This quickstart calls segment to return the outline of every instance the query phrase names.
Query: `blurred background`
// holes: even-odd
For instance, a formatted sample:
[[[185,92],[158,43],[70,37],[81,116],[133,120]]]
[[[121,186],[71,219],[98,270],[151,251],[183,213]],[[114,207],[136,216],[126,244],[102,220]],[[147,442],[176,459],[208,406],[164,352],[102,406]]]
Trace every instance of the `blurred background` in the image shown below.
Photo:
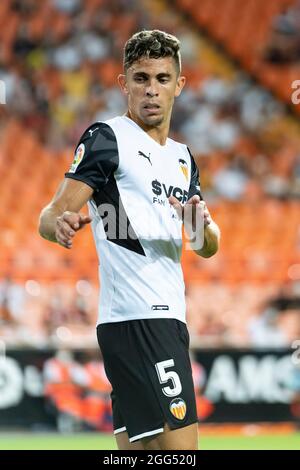
[[[202,424],[204,447],[238,446],[238,439],[245,437],[244,446],[277,445],[274,440],[267,444],[255,444],[256,437],[280,435],[280,444],[300,446],[300,437],[296,432],[300,420],[300,110],[300,0],[113,0],[0,0],[0,81],[2,93],[0,111],[0,227],[0,436],[4,446],[33,445],[29,438],[42,432],[58,431],[67,435],[95,430],[108,433],[104,446],[112,449],[110,391],[97,348],[95,334],[98,288],[98,263],[90,229],[86,229],[76,237],[73,249],[69,251],[41,239],[37,232],[39,212],[49,201],[73,160],[74,149],[83,130],[94,121],[107,119],[125,113],[126,105],[116,83],[116,76],[122,71],[123,44],[135,32],[142,29],[161,29],[176,35],[180,40],[187,85],[174,106],[171,137],[189,145],[199,168],[203,195],[222,233],[221,250],[211,259],[201,259],[188,250],[182,255],[186,284],[187,316],[190,333],[199,420]],[[29,431],[28,439],[12,440],[7,431]],[[41,445],[48,446],[51,434]]]

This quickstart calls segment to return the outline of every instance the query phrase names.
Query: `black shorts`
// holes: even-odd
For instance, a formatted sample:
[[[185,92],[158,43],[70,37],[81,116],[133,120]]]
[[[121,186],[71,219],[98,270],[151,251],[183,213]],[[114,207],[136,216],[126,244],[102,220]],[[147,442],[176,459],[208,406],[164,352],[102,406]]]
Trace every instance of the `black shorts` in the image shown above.
[[[172,430],[197,422],[195,397],[190,360],[188,351],[189,345],[189,336],[186,326],[183,322],[173,319],[146,319],[112,323],[102,324],[97,327],[98,342],[102,353],[106,374],[112,386],[113,423],[115,435],[126,430],[131,442],[162,432],[166,422]]]

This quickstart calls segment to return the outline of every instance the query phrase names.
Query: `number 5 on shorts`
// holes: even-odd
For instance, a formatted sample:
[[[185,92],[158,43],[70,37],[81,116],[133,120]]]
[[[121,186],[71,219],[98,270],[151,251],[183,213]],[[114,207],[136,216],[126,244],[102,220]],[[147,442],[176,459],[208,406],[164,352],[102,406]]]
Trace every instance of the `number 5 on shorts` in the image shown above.
[[[174,397],[180,394],[182,390],[182,386],[178,374],[174,371],[166,371],[166,369],[174,366],[175,364],[173,359],[160,362],[155,365],[156,370],[159,380],[160,384],[166,384],[170,379],[172,382],[173,388],[167,387],[162,388],[163,393],[168,397]]]

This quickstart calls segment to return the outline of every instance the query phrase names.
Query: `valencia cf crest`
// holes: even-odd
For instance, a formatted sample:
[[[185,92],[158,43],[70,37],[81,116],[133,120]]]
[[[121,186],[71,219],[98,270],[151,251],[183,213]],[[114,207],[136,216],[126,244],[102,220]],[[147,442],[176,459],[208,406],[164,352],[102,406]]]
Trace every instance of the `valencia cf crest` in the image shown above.
[[[188,166],[186,161],[182,159],[179,159],[179,162],[181,170],[186,179],[187,181],[188,179]]]
[[[186,414],[186,405],[185,401],[181,398],[175,398],[170,404],[170,408],[169,406],[170,411],[175,418],[179,420],[183,420],[185,418]]]

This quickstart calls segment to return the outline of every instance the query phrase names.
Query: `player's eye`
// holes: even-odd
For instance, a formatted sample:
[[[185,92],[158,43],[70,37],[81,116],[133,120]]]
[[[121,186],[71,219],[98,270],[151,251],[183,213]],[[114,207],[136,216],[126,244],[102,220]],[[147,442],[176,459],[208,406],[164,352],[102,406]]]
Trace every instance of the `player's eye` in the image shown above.
[[[163,84],[165,84],[169,81],[167,77],[163,77],[159,79],[159,82]]]
[[[135,77],[135,82],[140,83],[142,83],[146,80],[145,77]]]

